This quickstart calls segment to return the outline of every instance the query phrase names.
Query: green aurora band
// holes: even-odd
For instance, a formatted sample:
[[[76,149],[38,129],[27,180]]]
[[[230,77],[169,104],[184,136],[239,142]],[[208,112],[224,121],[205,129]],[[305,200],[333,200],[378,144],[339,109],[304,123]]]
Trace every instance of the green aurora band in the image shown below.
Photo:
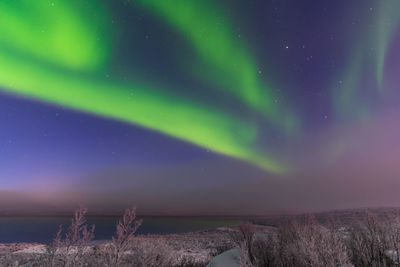
[[[219,9],[208,0],[203,1],[191,0],[173,0],[169,1],[149,0],[139,0],[134,3],[139,3],[164,19],[182,33],[197,53],[200,59],[211,69],[210,73],[207,77],[241,99],[252,107],[262,110],[272,112],[274,108],[272,97],[262,90],[258,77],[258,69],[254,61],[238,38],[236,34],[232,31],[233,27],[227,27],[226,24],[230,24],[228,18],[222,14]]]
[[[91,0],[85,1],[57,0],[53,1],[5,0],[0,3],[0,85],[3,91],[71,108],[77,110],[142,126],[214,151],[229,156],[250,162],[271,172],[280,173],[287,171],[286,167],[263,152],[256,149],[254,143],[258,135],[257,125],[250,120],[231,115],[223,111],[157,88],[148,83],[133,81],[123,81],[117,78],[106,79],[103,72],[112,53],[110,28],[103,22],[110,19],[104,6],[99,5],[99,1]],[[236,41],[229,39],[226,32],[222,30],[222,43],[210,48],[209,41],[196,40],[193,44],[204,59],[230,76],[237,76],[238,87],[234,89],[236,94],[255,107],[261,108],[261,89],[252,73],[254,66],[242,47],[236,51]],[[227,54],[216,57],[225,45],[233,47],[228,53],[238,52],[239,67],[224,66],[223,61]],[[182,9],[178,14],[177,23],[182,23],[184,16]],[[168,14],[168,20],[175,20]],[[191,1],[197,5],[202,2]]]
[[[374,18],[366,34],[362,33],[358,45],[353,48],[353,52],[350,58],[345,71],[338,76],[342,78],[335,79],[332,91],[332,103],[336,118],[340,121],[353,122],[368,122],[368,120],[374,113],[371,109],[373,105],[370,94],[374,102],[378,103],[391,93],[384,90],[384,70],[387,51],[394,34],[399,26],[400,20],[400,1],[396,0],[380,1]],[[342,136],[341,140],[334,142],[325,152],[332,161],[345,153],[354,140],[346,136]],[[366,88],[362,86],[362,80],[366,78],[361,75],[367,75],[371,80],[372,88]]]
[[[354,119],[362,121],[368,119],[370,112],[370,106],[367,100],[363,98],[367,89],[361,86],[362,75],[366,73],[373,78],[376,85],[373,93],[375,98],[379,100],[385,97],[384,83],[383,81],[385,60],[387,51],[396,29],[399,27],[400,19],[399,13],[400,11],[400,1],[396,0],[388,0],[386,1],[381,1],[378,8],[376,17],[366,35],[361,37],[358,46],[355,47],[345,72],[339,75],[342,77],[340,85],[335,80],[332,92],[333,96],[332,99],[336,114],[339,119],[349,120]]]
[[[198,60],[192,60],[196,66],[191,68],[193,75],[199,77],[198,73],[203,73],[199,79],[206,79],[223,90],[229,92],[253,109],[262,113],[272,122],[290,134],[298,128],[298,123],[292,115],[286,112],[274,101],[276,97],[269,86],[264,86],[260,80],[259,69],[253,57],[235,31],[230,19],[214,1],[208,0],[171,0],[167,1],[153,0],[137,0],[132,2],[140,5],[162,18],[184,36],[187,41],[193,48]]]
[[[400,1],[394,0],[385,0],[387,1],[382,1],[379,12],[379,14],[376,28],[373,36],[376,36],[377,45],[376,64],[377,68],[376,72],[379,88],[382,92],[383,82],[384,65],[387,49],[392,39],[393,35],[399,24],[400,20],[399,11],[400,13]]]
[[[0,49],[17,57],[29,57],[41,61],[75,70],[91,71],[96,70],[105,65],[110,51],[110,42],[109,38],[111,29],[104,22],[108,17],[106,7],[99,1],[92,0],[78,1],[64,1],[60,0],[50,1],[41,0],[37,1],[20,0],[16,1],[6,0],[0,2]],[[87,13],[91,14],[89,19]]]

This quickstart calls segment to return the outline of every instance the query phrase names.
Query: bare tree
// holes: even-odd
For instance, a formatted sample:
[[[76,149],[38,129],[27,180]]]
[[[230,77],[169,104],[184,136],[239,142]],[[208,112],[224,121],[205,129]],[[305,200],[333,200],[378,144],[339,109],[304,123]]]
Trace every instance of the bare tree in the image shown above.
[[[377,216],[372,214],[367,214],[365,221],[351,228],[348,244],[349,251],[351,256],[352,263],[357,266],[392,266],[392,260],[387,256],[387,252],[390,248],[388,240],[387,228]]]
[[[243,252],[245,256],[243,260],[249,261],[250,263],[254,263],[254,257],[252,251],[252,246],[255,233],[255,228],[253,224],[249,222],[241,222],[238,227],[239,231],[234,234],[233,238],[236,243],[237,243]]]
[[[132,250],[132,254],[128,256],[128,261],[131,266],[142,267],[167,267],[174,266],[173,261],[173,251],[167,243],[164,238],[155,238],[149,239],[143,238],[139,238],[133,245]]]
[[[334,267],[343,265],[349,262],[345,245],[340,232],[337,228],[330,228],[318,223],[314,218],[307,216],[300,220],[290,220],[283,224],[275,231],[253,233],[253,238],[242,239],[242,244],[246,249],[242,249],[241,265],[246,266],[258,266],[262,267],[277,266],[287,267],[296,266],[318,266],[316,267],[330,266]]]
[[[89,228],[86,222],[85,216],[87,212],[87,209],[81,206],[74,212],[74,216],[67,231],[63,237],[61,224],[52,245],[48,249],[48,261],[50,266],[55,266],[59,265],[66,266],[80,266],[84,265],[84,256],[88,253],[90,240],[91,242],[94,237],[94,232],[95,226],[93,225]]]
[[[142,223],[142,219],[137,219],[136,212],[136,207],[129,208],[131,209],[126,209],[121,220],[118,221],[116,228],[116,236],[112,238],[112,242],[107,246],[106,251],[109,266],[120,266],[123,260],[123,256],[132,248],[133,239],[136,232]]]
[[[385,229],[387,236],[387,240],[389,249],[390,250],[386,251],[386,255],[391,259],[396,266],[400,266],[400,215],[397,211],[392,213],[388,214],[386,219],[385,222]]]

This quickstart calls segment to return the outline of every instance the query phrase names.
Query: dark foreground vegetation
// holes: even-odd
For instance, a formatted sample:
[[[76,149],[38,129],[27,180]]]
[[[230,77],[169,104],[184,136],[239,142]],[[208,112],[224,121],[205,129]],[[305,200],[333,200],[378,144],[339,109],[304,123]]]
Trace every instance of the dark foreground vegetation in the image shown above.
[[[62,229],[61,226],[52,243],[48,245],[34,245],[30,246],[26,245],[27,249],[23,250],[12,249],[12,246],[7,246],[8,251],[0,252],[0,266],[61,266],[65,267],[94,266],[103,267],[114,266],[163,267],[189,267],[206,266],[212,257],[219,253],[218,247],[227,247],[224,243],[218,244],[214,242],[211,246],[216,249],[211,253],[194,253],[191,256],[190,252],[179,253],[179,244],[174,246],[174,240],[167,240],[161,236],[136,236],[135,233],[140,226],[142,221],[136,217],[135,208],[127,209],[121,219],[117,222],[115,234],[111,241],[97,244],[93,241],[96,227],[87,225],[85,217],[87,210],[84,208],[79,208],[75,213],[70,225],[68,229]],[[194,245],[200,249],[205,246],[210,246],[207,242],[202,242],[202,237],[191,234],[186,234],[186,240],[181,237],[176,239],[180,242],[185,242],[189,239],[193,239]],[[224,238],[217,238],[219,242],[225,242],[229,241],[229,234]],[[170,239],[174,239],[174,235],[170,235]]]
[[[331,220],[322,224],[310,216],[289,220],[283,223],[274,230],[266,231],[257,231],[254,225],[247,223],[242,223],[239,227],[239,232],[236,237],[237,243],[241,249],[241,266],[275,266],[279,267],[298,266],[315,266],[319,267],[328,266],[400,266],[400,214],[391,212],[391,213],[377,215],[367,212],[364,217],[350,225],[344,225]]]
[[[214,232],[207,236],[207,232],[189,233],[183,235],[155,236],[136,236],[135,234],[142,222],[136,215],[134,208],[127,209],[117,224],[115,235],[109,242],[93,243],[95,227],[87,225],[85,218],[86,208],[79,208],[75,213],[68,229],[60,229],[56,235],[52,244],[48,245],[27,246],[28,250],[12,250],[12,246],[8,246],[9,252],[0,249],[0,266],[120,266],[177,267],[206,266],[210,261],[212,257],[233,248],[239,248],[240,254],[238,261],[242,267],[269,266],[286,267],[297,266],[301,267],[344,266],[400,266],[400,213],[391,211],[386,213],[366,213],[355,221],[343,223],[338,222],[337,218],[322,221],[312,216],[303,216],[292,218],[287,218],[275,227],[267,227],[246,222],[240,224],[237,229],[228,228],[224,231]],[[191,243],[190,249],[183,249],[185,243]]]

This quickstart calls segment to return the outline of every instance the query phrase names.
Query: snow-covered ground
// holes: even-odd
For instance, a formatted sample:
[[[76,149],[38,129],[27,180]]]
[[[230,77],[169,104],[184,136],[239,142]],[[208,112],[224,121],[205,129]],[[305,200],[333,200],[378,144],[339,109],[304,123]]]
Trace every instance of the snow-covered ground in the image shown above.
[[[197,262],[203,264],[207,264],[215,256],[226,250],[230,249],[233,245],[231,236],[233,229],[225,227],[212,230],[186,233],[162,235],[152,235],[138,236],[135,243],[140,244],[145,249],[150,250],[157,247],[163,250],[171,256],[177,264],[183,261]],[[31,258],[45,256],[47,252],[47,245],[41,244],[13,243],[15,244],[0,244],[0,262],[2,257],[13,257],[27,261]],[[97,249],[101,249],[108,245],[108,241],[104,240],[101,242],[95,241],[92,246],[85,248],[89,253]],[[74,253],[74,248],[71,248],[68,254]],[[62,253],[62,250],[55,253]]]

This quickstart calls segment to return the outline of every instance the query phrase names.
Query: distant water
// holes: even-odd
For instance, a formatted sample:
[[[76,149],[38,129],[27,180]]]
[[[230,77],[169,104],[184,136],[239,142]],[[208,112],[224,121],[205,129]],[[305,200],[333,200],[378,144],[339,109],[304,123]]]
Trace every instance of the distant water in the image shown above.
[[[0,217],[0,243],[14,243],[18,242],[35,243],[50,243],[53,239],[58,230],[59,225],[63,225],[63,229],[67,228],[72,218],[64,217]],[[144,217],[142,226],[138,230],[138,234],[166,234],[190,232],[202,230],[213,229],[223,226],[230,226],[237,225],[240,219],[236,218],[213,218],[191,217]],[[89,217],[87,221],[88,225],[95,224],[95,240],[102,240],[111,239],[115,232],[115,226],[119,217]]]

